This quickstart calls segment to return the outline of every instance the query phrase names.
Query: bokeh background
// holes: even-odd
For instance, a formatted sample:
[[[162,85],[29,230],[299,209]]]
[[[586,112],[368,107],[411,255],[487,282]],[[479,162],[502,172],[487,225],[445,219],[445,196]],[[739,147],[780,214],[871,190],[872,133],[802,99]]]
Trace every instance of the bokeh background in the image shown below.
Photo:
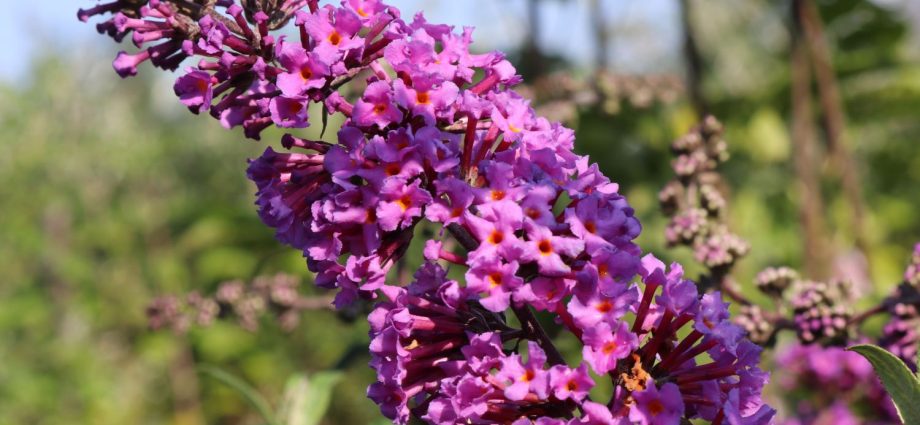
[[[266,147],[189,113],[172,96],[172,78],[145,65],[136,79],[119,80],[109,65],[118,47],[75,18],[76,9],[93,1],[4,2],[0,20],[0,323],[0,424],[257,424],[263,421],[239,392],[199,370],[202,365],[213,365],[249,383],[273,406],[280,405],[290,377],[337,368],[343,372],[322,424],[380,423],[376,407],[364,397],[364,387],[374,379],[365,355],[367,325],[360,318],[323,309],[308,311],[290,332],[266,318],[255,333],[228,319],[182,333],[149,330],[144,309],[156,295],[212,292],[224,281],[286,271],[304,280],[304,293],[311,297],[310,276],[299,253],[280,246],[255,215],[253,187],[245,178],[245,162]],[[730,220],[733,229],[752,243],[752,253],[738,265],[736,278],[749,290],[754,273],[768,265],[803,267],[816,277],[843,276],[861,287],[861,306],[877,301],[897,282],[914,242],[920,237],[920,3],[909,0],[818,0],[817,5],[840,98],[835,105],[821,105],[817,80],[810,83],[812,114],[794,115],[791,55],[800,44],[789,0],[391,0],[405,12],[424,10],[431,21],[477,26],[477,48],[507,50],[531,85],[524,87],[546,114],[562,119],[578,131],[577,149],[592,156],[627,196],[645,225],[639,244],[663,257],[692,263],[689,251],[665,249],[657,192],[670,175],[668,145],[708,111],[724,122],[732,158],[724,168],[731,195]],[[796,170],[797,143],[809,143],[819,152],[810,169],[819,176],[817,191],[809,194],[823,203],[817,227],[802,228],[803,187]],[[845,117],[842,138],[827,137],[826,106],[836,107]],[[803,249],[806,234],[823,240],[823,255]],[[810,139],[794,133],[792,122],[811,123]],[[857,197],[842,182],[847,171],[858,177]],[[841,147],[851,161],[837,161]]]

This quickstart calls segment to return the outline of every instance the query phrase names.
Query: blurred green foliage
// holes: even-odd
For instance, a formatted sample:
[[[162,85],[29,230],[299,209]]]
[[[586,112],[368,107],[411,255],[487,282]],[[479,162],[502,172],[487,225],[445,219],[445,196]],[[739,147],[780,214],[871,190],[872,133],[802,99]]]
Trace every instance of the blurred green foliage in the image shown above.
[[[174,102],[168,82],[144,77],[125,81],[114,78],[105,58],[97,54],[88,59],[60,53],[35,64],[28,84],[0,87],[0,145],[5,153],[0,156],[0,347],[0,424],[137,424],[256,423],[257,417],[237,393],[217,382],[197,376],[195,365],[212,362],[251,382],[274,403],[280,400],[285,381],[294,374],[332,368],[355,343],[360,350],[331,403],[338,424],[365,423],[376,417],[374,405],[362,395],[373,376],[366,364],[366,323],[339,321],[331,311],[311,312],[293,333],[285,333],[269,322],[257,333],[250,333],[227,321],[182,337],[146,329],[145,306],[156,295],[197,290],[210,292],[223,280],[283,271],[304,277],[306,291],[313,290],[300,253],[280,246],[259,220],[252,205],[254,188],[245,178],[246,158],[258,155],[266,146],[244,140],[239,134],[225,131],[214,121],[192,116]]]
[[[362,319],[344,320],[331,311],[308,312],[297,329],[287,334],[268,321],[254,334],[225,321],[183,336],[147,330],[143,310],[152,297],[163,293],[210,292],[223,280],[284,271],[303,277],[305,291],[312,290],[301,254],[278,244],[256,215],[251,186],[245,178],[246,158],[258,155],[267,145],[244,140],[238,131],[225,131],[213,120],[189,115],[173,97],[168,75],[151,79],[152,69],[144,67],[140,78],[119,81],[110,70],[106,55],[53,52],[34,66],[28,82],[0,85],[0,346],[0,424],[256,424],[261,419],[236,391],[196,373],[197,364],[214,364],[251,384],[274,406],[281,405],[285,383],[293,376],[341,366],[345,375],[334,390],[325,424],[365,424],[380,420],[375,406],[364,397],[365,386],[375,378],[366,364],[367,325]],[[736,232],[750,240],[753,253],[739,264],[737,279],[749,289],[752,276],[766,265],[800,265],[801,247],[789,132],[788,9],[776,2],[752,0],[743,2],[693,2],[705,64],[703,87],[715,113],[725,124],[733,158],[724,169],[731,188],[730,220]],[[859,164],[869,217],[873,287],[863,303],[880,298],[898,279],[913,242],[920,239],[916,205],[920,205],[920,119],[920,64],[909,46],[906,24],[894,13],[862,0],[819,1],[829,34],[849,121],[848,142]],[[626,104],[613,116],[591,108],[580,111],[575,123],[579,150],[592,156],[628,197],[645,226],[639,244],[667,258],[693,264],[687,251],[664,251],[664,221],[657,209],[657,191],[670,176],[668,144],[694,124],[695,114],[685,100],[639,109]],[[825,180],[829,225],[841,254],[853,247],[847,207],[832,176]],[[558,341],[568,359],[579,357],[574,338]],[[281,133],[266,132],[269,144]]]

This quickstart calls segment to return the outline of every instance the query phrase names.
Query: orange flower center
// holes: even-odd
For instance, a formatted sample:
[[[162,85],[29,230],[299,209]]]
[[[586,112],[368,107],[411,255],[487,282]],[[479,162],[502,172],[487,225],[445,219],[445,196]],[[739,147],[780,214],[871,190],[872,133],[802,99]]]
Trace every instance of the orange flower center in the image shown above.
[[[376,103],[373,109],[373,113],[378,115],[384,113],[387,109],[387,105],[383,103],[378,103],[377,105]]]
[[[490,288],[493,289],[497,287],[501,284],[502,278],[502,277],[501,273],[497,272],[493,272],[488,275],[488,279],[490,284]]]
[[[605,278],[609,275],[608,267],[606,264],[602,264],[598,266],[598,273],[600,277]]]
[[[412,205],[412,201],[409,195],[405,195],[400,198],[397,202],[403,211],[405,211],[409,209]]]
[[[612,341],[605,343],[602,348],[603,353],[607,355],[611,354],[611,353],[617,349],[618,345],[616,342]]]
[[[336,31],[333,31],[328,37],[328,41],[333,45],[338,45],[341,43],[342,39],[341,35]]]
[[[417,102],[420,104],[429,104],[430,102],[430,97],[427,91],[420,91],[416,93]]]
[[[401,170],[400,164],[396,163],[389,163],[385,168],[385,173],[389,176],[393,176],[398,174]]]
[[[650,402],[648,406],[649,411],[652,416],[657,416],[662,413],[665,409],[664,405],[660,400],[656,399]]]
[[[527,370],[524,375],[520,376],[520,380],[524,382],[529,382],[534,379],[535,375],[535,373],[531,370]]]
[[[499,190],[492,190],[490,195],[492,199],[496,201],[504,199],[506,195],[505,191]]]
[[[300,69],[300,75],[304,81],[311,79],[313,76],[313,71],[307,66],[305,66]]]
[[[495,244],[495,245],[499,244],[503,241],[504,237],[503,233],[497,230],[494,230],[490,235],[488,239],[490,243]]]
[[[290,114],[296,114],[300,112],[303,108],[303,105],[298,102],[292,102],[288,103],[287,108]]]
[[[588,232],[593,234],[596,233],[596,224],[592,221],[587,221],[584,225],[585,228]]]
[[[544,256],[552,254],[553,251],[552,246],[550,241],[546,239],[539,241],[537,248],[541,253]]]
[[[613,304],[608,300],[604,300],[596,305],[595,309],[599,312],[602,313],[606,313],[610,312],[613,308]]]

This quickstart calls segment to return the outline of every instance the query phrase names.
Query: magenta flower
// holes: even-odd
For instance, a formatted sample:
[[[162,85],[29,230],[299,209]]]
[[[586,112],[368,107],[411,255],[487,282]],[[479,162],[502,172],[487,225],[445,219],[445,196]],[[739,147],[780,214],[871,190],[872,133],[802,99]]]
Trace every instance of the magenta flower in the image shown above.
[[[378,81],[368,85],[361,99],[356,102],[352,117],[355,123],[360,126],[368,127],[374,125],[381,129],[386,127],[392,123],[397,123],[403,120],[403,114],[392,99],[392,90],[390,84],[382,81]]]
[[[607,241],[629,231],[624,231],[624,226],[628,226],[629,219],[621,209],[614,208],[609,204],[603,204],[604,199],[595,195],[580,200],[574,208],[567,208],[565,212],[565,220],[570,226],[572,233],[585,241],[588,252],[592,253],[601,247],[608,245]]]
[[[464,224],[481,243],[478,249],[470,254],[471,259],[477,259],[493,257],[497,254],[510,259],[517,258],[524,250],[523,244],[514,233],[521,228],[523,223],[522,211],[518,205],[512,202],[505,200],[479,206],[479,212],[482,217],[468,213],[464,214]]]
[[[443,195],[435,200],[426,210],[426,216],[429,220],[447,225],[460,222],[461,218],[473,202],[473,195],[469,185],[455,178],[448,178],[435,183],[437,191]]]
[[[456,100],[459,90],[455,84],[449,81],[438,82],[421,76],[414,79],[410,88],[403,80],[396,80],[393,86],[396,101],[399,105],[407,110],[412,114],[423,118],[427,125],[435,125],[439,117],[446,115],[446,111]]]
[[[525,216],[537,224],[544,227],[553,228],[557,227],[556,219],[552,211],[553,204],[557,199],[559,194],[556,189],[548,185],[540,185],[530,189],[527,193],[523,194],[523,198],[520,204],[524,212]]]
[[[586,363],[590,365],[596,373],[603,374],[616,369],[618,361],[629,356],[638,345],[638,339],[635,334],[629,331],[628,326],[625,322],[620,322],[613,328],[605,322],[600,322],[585,330],[582,339],[585,344],[583,351],[583,356]]]
[[[517,262],[503,263],[496,258],[486,258],[466,273],[467,290],[474,294],[487,294],[479,302],[489,311],[502,312],[509,307],[512,293],[523,284],[523,280],[517,276],[518,266]]]
[[[514,141],[520,140],[524,131],[529,130],[533,124],[534,118],[533,110],[529,106],[529,102],[515,95],[508,93],[503,101],[496,108],[491,115],[496,124],[501,130],[507,140]]]
[[[514,300],[519,303],[524,303],[528,304],[537,310],[556,311],[559,305],[570,292],[575,283],[572,279],[540,276],[535,278],[527,284],[517,289],[514,295]]]
[[[392,178],[385,181],[380,194],[382,200],[377,209],[377,220],[381,228],[386,231],[390,231],[411,226],[413,219],[422,216],[422,208],[432,200],[430,194],[420,187],[420,180],[408,183],[398,178]]]
[[[589,282],[592,291],[596,290],[603,294],[613,295],[622,292],[627,286],[628,282],[635,275],[638,263],[638,259],[631,253],[623,251],[608,245],[594,251],[589,261],[578,275],[580,280]]]
[[[211,106],[213,94],[212,83],[212,76],[205,72],[196,70],[192,68],[188,70],[186,74],[178,78],[175,83],[174,88],[175,93],[183,104],[188,107],[190,111],[197,114],[201,111],[208,110]]]
[[[541,399],[547,397],[549,373],[544,370],[546,359],[545,354],[538,344],[531,341],[528,345],[528,360],[525,365],[518,354],[514,354],[502,360],[501,367],[496,375],[497,378],[508,383],[504,390],[505,396],[510,400],[518,401],[523,399],[530,393]]]
[[[326,83],[330,70],[328,65],[322,61],[316,53],[306,51],[298,43],[279,41],[280,48],[277,54],[277,59],[287,72],[278,74],[276,84],[284,96],[292,97],[303,96],[310,90],[322,88]]]
[[[574,238],[557,236],[550,230],[545,227],[533,225],[528,220],[525,225],[529,241],[527,247],[522,256],[525,261],[535,261],[541,274],[548,276],[563,276],[568,274],[571,270],[562,257],[575,258],[584,248],[584,242]]]
[[[356,13],[363,22],[366,22],[374,18],[379,14],[384,11],[386,6],[380,0],[348,0],[342,3],[345,6]]]
[[[315,14],[298,13],[297,18],[298,25],[302,25],[309,36],[316,44],[314,51],[322,62],[330,65],[335,72],[340,72],[338,68],[345,68],[341,61],[343,57],[355,51],[360,51],[364,46],[364,40],[357,35],[362,26],[359,16],[347,8],[335,8],[328,5],[318,10]]]
[[[579,327],[585,329],[590,329],[599,323],[604,322],[611,326],[616,326],[622,316],[632,309],[639,300],[639,295],[637,289],[624,287],[621,292],[609,296],[598,292],[592,292],[585,298],[578,296],[572,297],[567,306],[568,311],[572,316]]]
[[[555,397],[561,400],[570,399],[577,401],[581,401],[587,396],[589,391],[594,387],[595,383],[589,374],[586,365],[582,364],[576,370],[563,365],[557,365],[552,367],[549,372],[550,376],[550,387]]]
[[[568,422],[572,425],[616,425],[622,422],[615,419],[611,410],[602,404],[589,401],[587,401],[582,404],[582,408],[585,414],[580,418]]]
[[[645,390],[633,392],[634,403],[630,408],[629,419],[634,423],[644,425],[663,425],[678,424],[684,411],[684,405],[681,393],[676,384],[666,383],[659,390],[653,380],[649,379],[645,384]]]
[[[309,126],[308,108],[306,99],[300,98],[292,98],[280,96],[272,99],[270,103],[271,119],[278,126],[284,128],[301,128]]]

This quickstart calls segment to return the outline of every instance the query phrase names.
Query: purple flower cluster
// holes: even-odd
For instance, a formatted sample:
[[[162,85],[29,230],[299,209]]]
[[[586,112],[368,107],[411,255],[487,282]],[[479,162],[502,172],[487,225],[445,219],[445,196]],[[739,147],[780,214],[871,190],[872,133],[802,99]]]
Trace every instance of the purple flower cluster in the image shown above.
[[[115,66],[121,75],[131,75],[144,59],[171,70],[188,55],[202,59],[175,82],[175,92],[193,112],[208,111],[228,127],[242,125],[247,136],[255,138],[270,125],[286,128],[307,127],[311,102],[345,117],[336,145],[285,135],[280,152],[269,148],[249,165],[248,176],[256,185],[259,214],[281,241],[303,251],[318,286],[337,290],[335,304],[342,307],[360,299],[384,298],[370,315],[372,363],[379,379],[367,392],[387,417],[401,424],[416,416],[430,423],[599,424],[676,424],[696,417],[717,423],[768,423],[774,412],[759,396],[769,375],[758,368],[760,348],[743,337],[744,331],[729,320],[728,306],[717,292],[701,295],[677,263],[669,267],[634,244],[641,226],[618,188],[588,158],[574,154],[574,131],[536,115],[528,102],[509,88],[521,80],[501,53],[470,54],[471,28],[455,34],[452,27],[428,23],[421,14],[403,22],[398,11],[375,0],[344,0],[339,7],[313,1],[282,0],[275,10],[247,10],[232,1],[205,2],[189,11],[187,2],[118,0],[81,13],[81,19],[97,13],[119,11],[101,26],[117,38],[132,32],[139,45],[157,40],[164,41],[136,55],[120,54]],[[425,261],[412,282],[387,282],[388,272],[406,251],[419,224],[435,227],[439,237],[424,244]],[[532,310],[550,313],[584,346],[577,366],[570,367],[543,332]],[[738,250],[714,233],[701,244],[711,262],[731,263]],[[588,395],[597,379],[611,379],[614,390],[609,399],[594,401]],[[367,77],[357,97],[348,100],[336,89],[359,75]],[[300,39],[276,38],[269,31],[292,19]],[[707,168],[714,157],[687,154],[684,168]],[[464,283],[447,279],[447,264],[462,267]],[[521,326],[514,328],[503,315],[511,308]],[[705,208],[721,208],[710,193]],[[526,339],[526,358],[515,348]],[[448,234],[465,249],[456,251]]]
[[[796,343],[781,350],[776,357],[778,367],[777,380],[790,410],[787,415],[796,417],[780,420],[782,425],[838,424],[892,424],[899,423],[893,404],[885,392],[868,361],[856,353],[840,347],[823,347],[817,344],[803,345]]]
[[[913,370],[917,371],[918,366],[917,362],[918,352],[920,348],[920,244],[917,244],[914,249],[911,261],[905,271],[903,284],[897,288],[894,295],[899,301],[892,304],[887,309],[892,318],[884,327],[880,345],[899,357]]]
[[[417,273],[415,281],[406,288],[389,287],[384,291],[391,301],[380,303],[370,316],[372,365],[378,372],[378,381],[369,388],[369,396],[380,405],[383,413],[398,423],[405,423],[412,414],[431,423],[503,423],[526,424],[678,424],[681,418],[700,418],[717,423],[767,423],[775,412],[759,398],[768,375],[757,367],[761,348],[742,338],[742,330],[729,322],[727,307],[717,292],[698,297],[695,283],[682,279],[682,269],[674,263],[668,272],[663,263],[648,254],[639,268],[642,284],[631,285],[614,297],[605,295],[595,279],[577,281],[568,304],[556,303],[561,321],[583,343],[582,360],[576,367],[552,361],[537,342],[528,341],[527,358],[508,349],[521,338],[521,332],[507,326],[492,309],[478,302],[478,292],[446,278],[446,270],[430,261]],[[595,385],[595,376],[615,382],[614,392],[604,404],[593,401],[588,394]],[[682,339],[677,333],[686,326],[689,332]],[[697,357],[705,353],[712,360],[706,363]],[[632,321],[625,318],[625,313],[634,313]]]

